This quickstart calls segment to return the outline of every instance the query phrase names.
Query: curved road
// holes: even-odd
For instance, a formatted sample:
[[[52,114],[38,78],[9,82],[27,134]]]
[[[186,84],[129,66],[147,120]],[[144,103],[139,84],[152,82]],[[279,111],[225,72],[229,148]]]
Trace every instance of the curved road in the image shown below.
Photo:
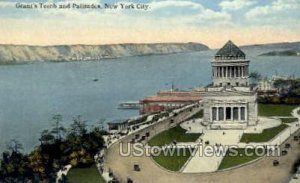
[[[130,141],[134,134],[125,138],[108,148],[105,163],[106,167],[110,168],[119,179],[122,182],[127,182],[128,177],[132,179],[134,183],[167,183],[165,182],[179,183],[183,182],[190,183],[228,183],[236,182],[243,183],[265,183],[269,182],[276,183],[282,183],[289,182],[291,175],[290,171],[294,162],[300,155],[300,151],[299,142],[293,141],[291,136],[287,141],[293,146],[288,151],[287,155],[279,157],[266,157],[252,164],[228,171],[209,173],[193,173],[195,174],[171,172],[163,169],[155,164],[150,157],[135,157],[131,156],[127,157],[122,157],[119,152],[119,145],[121,142],[126,143]],[[133,165],[136,163],[140,165],[141,171],[137,172],[133,170]],[[275,158],[280,161],[280,165],[275,167],[271,164]],[[163,129],[167,123],[156,124],[154,129],[158,128]],[[175,122],[180,122],[180,117],[176,117],[179,119],[175,119]],[[300,135],[299,130],[295,134]]]

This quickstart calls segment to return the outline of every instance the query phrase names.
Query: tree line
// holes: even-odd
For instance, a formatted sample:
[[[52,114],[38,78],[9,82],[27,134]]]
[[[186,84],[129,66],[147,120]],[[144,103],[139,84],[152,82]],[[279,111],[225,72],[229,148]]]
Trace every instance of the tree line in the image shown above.
[[[103,129],[103,120],[100,121],[100,124],[90,129],[87,126],[86,121],[81,118],[81,116],[76,116],[73,120],[69,128],[65,128],[62,123],[63,119],[62,115],[54,115],[52,118],[52,127],[41,132],[39,140],[40,144],[34,148],[34,150],[27,154],[22,153],[22,145],[15,139],[11,140],[7,145],[7,149],[2,154],[0,166],[0,183],[37,182],[41,182],[46,183],[55,182],[56,173],[66,165],[70,164],[74,167],[87,167],[94,164],[94,155],[104,148],[104,141],[102,137],[106,132]]]

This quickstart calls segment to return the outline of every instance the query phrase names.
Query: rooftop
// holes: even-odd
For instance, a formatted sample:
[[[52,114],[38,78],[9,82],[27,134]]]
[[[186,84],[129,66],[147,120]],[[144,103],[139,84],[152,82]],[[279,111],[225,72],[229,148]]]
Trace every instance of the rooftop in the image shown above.
[[[218,57],[224,58],[222,57],[229,58],[245,58],[245,56],[246,56],[244,52],[230,40],[215,54],[215,58],[220,58]]]
[[[196,102],[201,100],[203,98],[200,96],[149,96],[145,97],[142,101],[143,102]]]

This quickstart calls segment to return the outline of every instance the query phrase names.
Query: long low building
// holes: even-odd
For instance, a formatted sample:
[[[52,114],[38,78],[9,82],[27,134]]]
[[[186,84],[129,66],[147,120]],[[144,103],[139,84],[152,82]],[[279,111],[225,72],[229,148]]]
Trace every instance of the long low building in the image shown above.
[[[202,95],[203,91],[193,91],[195,90],[189,91],[169,90],[162,90],[157,93],[157,95],[153,96],[146,96],[144,99],[140,100],[140,107],[141,105],[140,112],[141,114],[148,113],[158,112],[170,109],[174,109],[177,108],[194,103],[196,103],[202,100]]]

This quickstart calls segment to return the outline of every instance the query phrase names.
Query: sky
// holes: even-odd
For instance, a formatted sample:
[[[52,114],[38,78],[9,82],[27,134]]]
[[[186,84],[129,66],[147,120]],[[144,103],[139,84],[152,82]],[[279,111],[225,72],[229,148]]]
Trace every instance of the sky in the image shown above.
[[[199,42],[207,45],[211,48],[219,48],[229,39],[240,45],[300,41],[300,0],[179,0],[78,0],[0,0],[0,44],[56,45],[69,44],[101,44],[124,43],[146,43],[169,42]],[[64,4],[71,3],[98,4],[102,5],[106,4],[117,4],[120,8],[120,3],[125,4],[145,4],[151,7],[147,10],[137,9],[124,9],[118,8],[113,10],[105,9],[27,9],[15,8],[18,2],[30,4],[43,2],[48,3]]]

